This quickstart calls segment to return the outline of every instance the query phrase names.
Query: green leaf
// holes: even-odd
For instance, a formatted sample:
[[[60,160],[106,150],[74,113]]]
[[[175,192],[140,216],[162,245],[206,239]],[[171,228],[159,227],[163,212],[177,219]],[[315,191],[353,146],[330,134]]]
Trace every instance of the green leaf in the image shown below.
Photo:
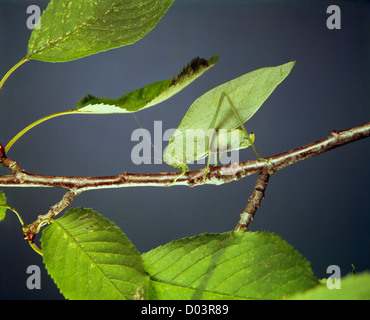
[[[7,200],[5,195],[3,191],[1,189],[0,192],[0,223],[5,217],[6,211],[8,207],[7,206],[6,200]]]
[[[194,59],[186,66],[182,70],[175,78],[156,82],[139,89],[127,93],[121,97],[115,99],[99,98],[89,94],[81,100],[79,102],[76,108],[78,112],[109,113],[122,113],[135,112],[142,109],[147,108],[160,103],[168,99],[180,91],[187,86],[215,64],[219,57],[216,55],[207,60],[198,57]]]
[[[68,299],[144,299],[147,294],[148,276],[144,270],[140,255],[135,248],[117,226],[91,209],[77,208],[68,211],[60,218],[53,221],[44,231],[41,239],[44,262],[48,272],[54,280],[63,295]]]
[[[63,62],[81,58],[86,56],[133,43],[140,39],[154,27],[172,4],[174,0],[51,0],[40,19],[40,28],[33,29],[28,45],[27,58],[50,62]]]
[[[299,294],[293,295],[290,299],[299,300],[370,300],[370,272],[364,272],[364,273],[353,275],[348,275],[340,280],[340,288],[336,289],[329,289],[326,284],[319,285],[312,289]]]
[[[279,66],[262,68],[248,73],[214,88],[210,90],[197,99],[190,107],[180,124],[172,136],[163,157],[165,163],[175,168],[180,169],[187,167],[185,164],[206,157],[209,152],[209,145],[205,143],[199,143],[205,140],[209,133],[209,129],[219,130],[222,129],[230,130],[238,127],[251,118],[275,89],[288,75],[296,63],[294,61]],[[219,101],[224,92],[235,106],[236,112],[232,108],[228,99],[224,99],[219,110],[218,108]],[[199,142],[193,148],[193,141]]]
[[[318,281],[314,276],[309,264],[298,252],[279,237],[268,233],[255,233],[251,232],[243,233],[229,232],[221,234],[205,234],[189,238],[178,240],[152,250],[142,255],[145,268],[151,277],[149,295],[149,299],[282,299],[300,291],[304,291],[317,285]]]

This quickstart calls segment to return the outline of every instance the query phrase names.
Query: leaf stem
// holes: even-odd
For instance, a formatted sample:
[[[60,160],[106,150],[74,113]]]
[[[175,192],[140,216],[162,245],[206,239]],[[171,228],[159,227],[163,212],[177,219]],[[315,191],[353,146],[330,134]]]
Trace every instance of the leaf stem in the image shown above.
[[[24,63],[30,60],[29,58],[25,57],[24,58],[11,68],[5,75],[0,82],[0,90],[5,82],[12,73],[19,67]]]
[[[17,216],[23,228],[25,225],[19,213],[13,208],[9,206],[5,206],[1,205],[0,208],[5,208],[15,213]]]
[[[14,144],[20,138],[26,133],[33,128],[39,124],[48,120],[54,118],[65,115],[76,114],[109,114],[105,112],[93,111],[85,111],[81,112],[80,110],[76,109],[71,109],[69,110],[60,112],[49,115],[42,118],[32,123],[22,130],[15,136],[14,136],[6,146],[5,148],[5,152],[6,154],[9,150]]]
[[[31,242],[30,242],[29,243],[32,249],[40,255],[43,256],[43,252],[35,243]]]
[[[76,196],[82,192],[75,190],[68,190],[61,200],[50,208],[50,210],[44,215],[39,215],[37,220],[32,223],[28,225],[23,225],[23,229],[24,237],[28,241],[30,245],[35,251],[41,255],[43,255],[42,251],[34,242],[35,237],[40,231],[43,226],[51,223],[56,216],[67,207],[70,205],[74,198]]]
[[[29,226],[25,225],[23,220],[18,212],[13,208],[9,206],[0,206],[0,208],[5,208],[13,212],[17,215],[19,221],[22,226],[23,231],[24,233],[28,231]],[[30,239],[25,238],[29,243],[32,249],[36,252],[42,256],[43,255],[42,251],[36,244],[31,241],[28,240]]]
[[[42,118],[32,123],[22,130],[14,137],[10,140],[10,142],[6,145],[5,149],[5,153],[7,153],[14,143],[27,132],[39,124],[50,119],[60,116],[65,115],[76,113],[79,111],[75,110],[67,110],[69,111],[65,111],[57,113],[52,114]]]

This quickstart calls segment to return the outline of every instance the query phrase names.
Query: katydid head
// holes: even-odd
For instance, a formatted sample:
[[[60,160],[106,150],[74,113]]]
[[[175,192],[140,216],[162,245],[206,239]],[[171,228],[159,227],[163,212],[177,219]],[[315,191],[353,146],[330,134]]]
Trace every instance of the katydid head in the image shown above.
[[[243,130],[240,131],[243,131],[243,138],[242,136],[240,147],[237,149],[242,149],[246,148],[250,146],[254,143],[255,139],[255,137],[254,133],[249,134],[249,136],[245,134]]]
[[[219,153],[236,150],[243,149],[249,147],[254,141],[255,137],[253,133],[248,136],[242,128],[231,129],[232,130],[221,129],[217,131],[217,136],[213,139],[209,149],[211,153]]]

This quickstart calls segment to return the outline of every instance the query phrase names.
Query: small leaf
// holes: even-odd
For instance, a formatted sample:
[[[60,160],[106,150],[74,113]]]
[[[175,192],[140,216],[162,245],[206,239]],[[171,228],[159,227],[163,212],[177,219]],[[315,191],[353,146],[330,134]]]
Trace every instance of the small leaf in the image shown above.
[[[115,99],[99,98],[89,94],[79,102],[76,108],[78,112],[109,113],[124,113],[135,112],[142,109],[147,108],[160,103],[168,99],[180,91],[187,86],[215,64],[217,62],[218,56],[216,55],[207,60],[200,58],[193,59],[178,75],[178,76],[171,79],[155,82],[144,87],[127,93],[121,97]]]
[[[221,234],[205,234],[189,238],[178,240],[152,250],[142,255],[145,268],[151,277],[149,295],[149,299],[281,299],[300,291],[304,291],[317,285],[318,281],[314,276],[309,264],[298,252],[279,237],[268,233],[243,233],[229,232]]]
[[[165,163],[175,168],[180,169],[186,167],[185,163],[191,163],[196,160],[204,158],[209,152],[208,145],[203,143],[198,143],[196,148],[192,147],[194,139],[199,142],[205,140],[208,134],[210,129],[215,130],[225,129],[228,130],[236,128],[251,118],[275,89],[288,75],[296,63],[294,61],[275,67],[266,67],[250,72],[216,87],[210,90],[201,96],[192,104],[174,133],[169,142],[163,158]],[[231,100],[236,109],[239,116],[236,116],[235,112],[225,98],[219,110],[214,125],[210,127],[217,111],[220,99],[223,93],[226,93]]]
[[[103,51],[131,44],[140,39],[154,27],[172,4],[174,0],[56,0],[51,0],[48,6],[40,18],[40,28],[33,29],[28,45],[27,58],[50,62],[65,62]]]
[[[5,217],[5,216],[7,208],[6,197],[3,191],[1,189],[0,191],[0,223]]]
[[[41,240],[43,253],[43,258],[48,272],[54,280],[63,295],[68,299],[144,299],[147,294],[148,276],[144,270],[140,255],[123,233],[114,224],[91,209],[77,208],[68,211],[60,218],[53,221],[51,225],[44,230]]]
[[[150,84],[144,87],[130,92],[117,99],[108,99],[95,97],[89,94],[80,101],[75,109],[65,111],[52,114],[42,118],[32,123],[17,134],[4,148],[7,153],[14,143],[27,132],[39,124],[53,118],[64,115],[78,114],[80,113],[84,114],[125,113],[135,112],[160,103],[174,95],[188,85],[217,62],[218,57],[217,55],[207,60],[200,58],[195,58],[180,72],[178,76],[172,79],[165,80]]]
[[[364,272],[364,273],[353,275],[348,275],[340,280],[340,288],[336,289],[329,289],[326,284],[319,285],[314,288],[298,294],[292,296],[291,299],[296,300],[370,300],[370,272]]]

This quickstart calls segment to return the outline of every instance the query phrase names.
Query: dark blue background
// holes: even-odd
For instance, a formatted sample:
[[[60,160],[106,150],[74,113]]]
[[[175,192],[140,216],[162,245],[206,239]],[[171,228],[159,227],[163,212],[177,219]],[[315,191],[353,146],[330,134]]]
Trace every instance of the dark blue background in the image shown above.
[[[193,84],[166,102],[136,114],[142,126],[152,132],[154,120],[163,120],[163,130],[176,127],[193,101],[207,90],[245,73],[264,66],[277,65],[293,60],[297,61],[295,68],[251,120],[246,123],[247,129],[256,134],[256,145],[262,156],[270,156],[324,138],[334,129],[346,129],[369,122],[370,50],[370,6],[368,2],[352,1],[335,1],[341,8],[342,30],[328,30],[326,26],[328,1],[200,1],[176,0],[156,28],[135,44],[67,63],[48,63],[33,61],[26,63],[9,78],[0,93],[0,140],[4,145],[18,132],[32,122],[49,114],[74,108],[79,100],[88,93],[99,96],[116,97],[152,82],[173,77],[194,56],[208,57],[220,53],[219,62]],[[369,212],[369,141],[365,139],[284,169],[272,177],[262,205],[250,227],[251,231],[269,231],[280,235],[310,261],[315,274],[319,278],[328,277],[326,270],[329,265],[338,265],[344,274],[351,272],[351,263],[358,271],[370,269]],[[252,177],[221,186],[158,188],[150,187],[86,192],[76,199],[72,206],[90,207],[115,222],[142,253],[175,239],[207,232],[225,232],[233,229],[246,204],[257,177]],[[8,154],[30,173],[88,176],[113,175],[122,172],[149,172],[172,171],[167,165],[134,165],[129,156],[135,143],[130,140],[131,134],[138,126],[132,115],[74,115],[53,119],[40,125],[20,139]],[[45,270],[40,256],[33,252],[23,238],[16,216],[10,212],[0,226],[0,299],[56,299],[63,298]],[[2,0],[0,4],[0,73],[1,77],[25,55],[30,32],[26,26],[28,1]],[[46,213],[63,195],[63,190],[29,188],[3,188],[8,198],[8,203],[19,211],[27,223],[34,221],[37,215]],[[42,269],[41,290],[28,290],[26,268],[34,263]],[[241,160],[256,159],[251,149],[241,152]],[[31,2],[45,9],[46,1],[35,1]],[[0,174],[8,174],[7,170],[0,168]]]

